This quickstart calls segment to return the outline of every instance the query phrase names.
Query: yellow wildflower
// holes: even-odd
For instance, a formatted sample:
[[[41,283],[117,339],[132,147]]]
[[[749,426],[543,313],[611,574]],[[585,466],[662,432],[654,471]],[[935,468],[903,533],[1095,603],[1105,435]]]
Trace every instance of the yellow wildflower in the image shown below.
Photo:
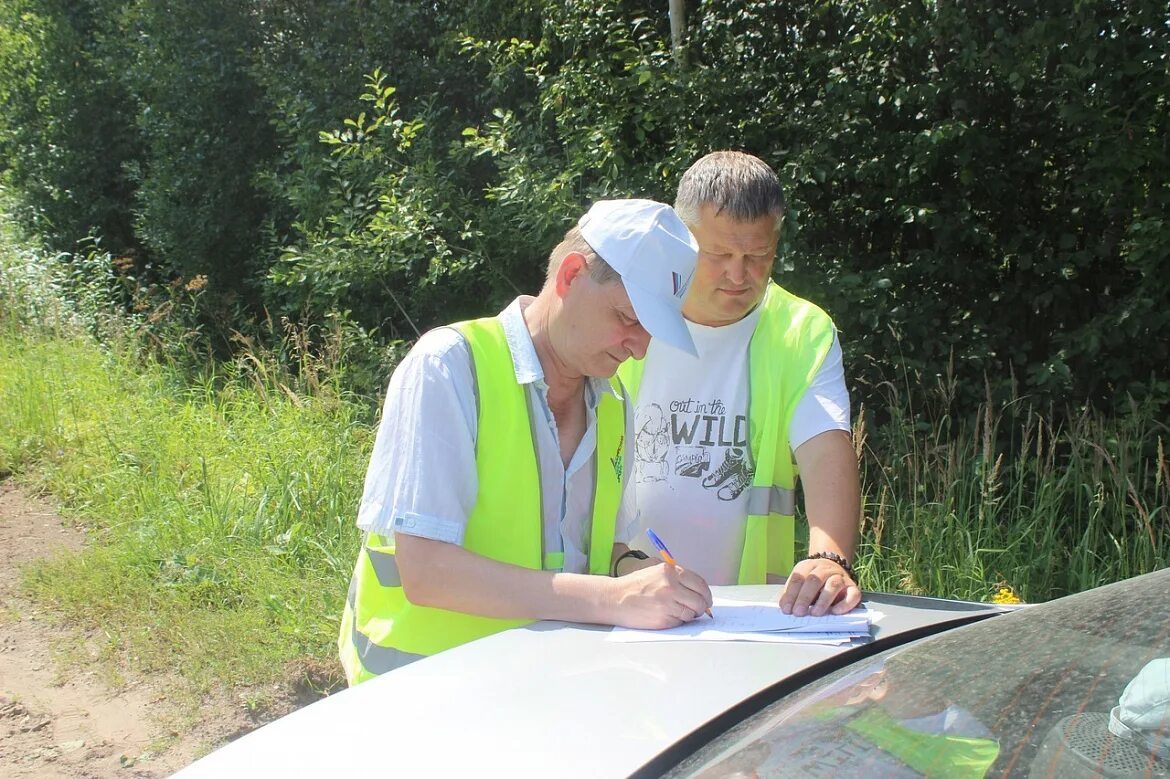
[[[1023,602],[1010,586],[1004,585],[998,587],[992,598],[992,603],[1004,605],[1009,605],[1020,604]]]

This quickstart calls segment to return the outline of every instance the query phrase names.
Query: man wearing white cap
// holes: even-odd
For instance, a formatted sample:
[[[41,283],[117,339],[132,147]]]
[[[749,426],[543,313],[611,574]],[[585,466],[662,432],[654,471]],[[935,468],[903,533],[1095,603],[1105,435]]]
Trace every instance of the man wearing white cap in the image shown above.
[[[543,618],[647,628],[669,627],[694,619],[711,605],[710,591],[700,577],[672,566],[656,566],[619,579],[606,576],[629,541],[614,528],[628,526],[626,443],[632,440],[632,422],[609,380],[624,360],[645,355],[651,335],[693,356],[695,350],[682,317],[682,303],[695,268],[698,246],[671,207],[645,199],[598,201],[550,254],[546,283],[536,297],[521,296],[497,316],[436,329],[424,335],[393,373],[366,479],[357,525],[368,533],[357,560],[339,636],[340,656],[351,685],[426,655],[505,629]]]

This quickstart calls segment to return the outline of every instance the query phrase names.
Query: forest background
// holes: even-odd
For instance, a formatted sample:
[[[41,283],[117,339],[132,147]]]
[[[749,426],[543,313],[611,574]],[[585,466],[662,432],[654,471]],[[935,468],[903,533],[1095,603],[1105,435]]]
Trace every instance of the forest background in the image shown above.
[[[0,473],[53,493],[92,533],[86,551],[29,568],[26,590],[82,629],[102,632],[109,656],[143,669],[178,668],[194,687],[278,678],[314,658],[327,668],[358,535],[352,524],[384,384],[399,356],[428,327],[501,309],[513,295],[538,289],[548,251],[593,199],[628,195],[671,201],[681,171],[705,152],[734,147],[760,156],[778,171],[790,202],[775,273],[780,284],[828,309],[842,332],[863,481],[861,573],[863,587],[980,599],[1046,599],[1165,566],[1170,556],[1170,472],[1164,450],[1170,401],[1170,284],[1162,267],[1170,253],[1170,18],[1156,0],[691,2],[684,45],[674,50],[665,0],[485,0],[477,3],[405,0],[0,0],[0,172],[4,217],[0,249]]]

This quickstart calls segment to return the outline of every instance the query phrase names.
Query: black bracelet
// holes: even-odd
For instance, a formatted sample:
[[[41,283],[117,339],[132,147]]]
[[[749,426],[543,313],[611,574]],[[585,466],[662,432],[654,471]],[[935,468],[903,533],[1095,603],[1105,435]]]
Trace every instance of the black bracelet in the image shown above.
[[[851,580],[856,584],[857,578],[852,566],[846,558],[834,552],[828,551],[809,554],[806,559],[810,560],[821,559],[829,560],[836,563],[842,567],[848,575]]]
[[[620,562],[628,557],[632,557],[639,560],[643,560],[648,559],[649,555],[641,550],[633,549],[629,549],[617,558],[614,562],[611,571],[611,577],[618,577],[617,569]]]

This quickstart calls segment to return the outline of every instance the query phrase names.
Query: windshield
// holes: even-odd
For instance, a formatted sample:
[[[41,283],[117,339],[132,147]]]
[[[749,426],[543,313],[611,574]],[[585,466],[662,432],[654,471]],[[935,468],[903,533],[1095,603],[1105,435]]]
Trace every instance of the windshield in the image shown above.
[[[671,776],[722,777],[754,776],[1011,777],[1170,777],[1170,569],[950,631],[861,661],[779,700],[725,732],[675,769]]]

